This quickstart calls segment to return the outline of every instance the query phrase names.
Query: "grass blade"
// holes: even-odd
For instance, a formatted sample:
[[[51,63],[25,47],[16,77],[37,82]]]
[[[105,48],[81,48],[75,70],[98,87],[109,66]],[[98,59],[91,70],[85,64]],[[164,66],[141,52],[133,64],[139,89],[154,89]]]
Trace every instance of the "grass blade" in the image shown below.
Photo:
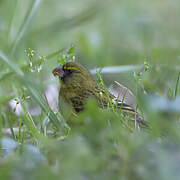
[[[179,83],[180,75],[180,71],[178,74],[177,82],[176,80],[175,93],[175,98],[176,98],[178,90]]]
[[[12,53],[14,53],[15,50],[20,40],[21,40],[25,33],[28,28],[28,26],[36,11],[41,2],[41,0],[34,0],[31,4],[31,5],[28,11],[27,12],[22,24],[16,38],[12,44],[11,49],[12,49]]]
[[[19,69],[18,65],[11,60],[0,50],[0,59],[1,59],[7,64],[8,64],[11,69],[18,74],[18,75],[23,76],[24,74],[20,68]]]
[[[56,51],[50,54],[45,57],[46,60],[49,60],[58,55],[66,49],[64,48],[61,49]],[[10,72],[5,73],[0,77],[0,81],[2,81],[4,78],[9,77],[12,75],[13,75],[13,71],[8,71]],[[27,71],[29,68],[29,64],[27,65],[25,65],[20,68],[24,71]],[[41,59],[37,59],[34,63],[33,61],[34,65],[40,64],[38,63],[42,61]],[[1,58],[1,54],[0,55]],[[0,52],[1,53],[1,50]],[[4,58],[4,55],[3,56]]]
[[[31,134],[32,136],[39,137],[40,135],[40,134],[35,125],[33,119],[24,103],[25,102],[21,102],[21,104],[25,113],[26,118],[24,118],[24,122],[28,130]]]
[[[46,101],[45,100],[42,96],[42,95],[39,91],[38,85],[33,82],[28,80],[28,78],[22,71],[18,66],[18,65],[8,58],[4,53],[0,51],[0,57],[3,61],[4,62],[16,73],[19,80],[29,91],[36,101],[40,106],[44,112],[45,114],[46,112],[48,116],[49,114],[49,118],[50,120],[58,130],[60,130],[64,133],[65,131],[64,126],[66,123],[59,119],[50,108]]]

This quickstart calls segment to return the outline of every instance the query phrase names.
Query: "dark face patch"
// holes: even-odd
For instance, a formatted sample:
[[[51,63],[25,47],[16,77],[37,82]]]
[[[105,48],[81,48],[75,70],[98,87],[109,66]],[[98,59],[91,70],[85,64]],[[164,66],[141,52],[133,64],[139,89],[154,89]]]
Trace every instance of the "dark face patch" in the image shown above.
[[[77,69],[72,66],[67,66],[67,64],[64,65],[54,69],[52,72],[54,76],[59,76],[60,79],[64,81],[66,78],[71,76],[73,72],[74,73],[76,70]]]
[[[65,82],[66,79],[72,76],[73,71],[71,70],[65,70],[64,73],[63,77],[61,77],[61,80]]]
[[[83,86],[87,87],[89,83],[87,82],[91,81],[90,85],[91,84],[96,84],[96,82],[93,77],[86,68],[85,68],[80,64],[76,62],[67,62],[61,67],[59,67],[52,71],[55,76],[59,76],[59,77],[63,84],[65,84],[69,87],[75,87],[77,83],[78,85],[83,87]]]

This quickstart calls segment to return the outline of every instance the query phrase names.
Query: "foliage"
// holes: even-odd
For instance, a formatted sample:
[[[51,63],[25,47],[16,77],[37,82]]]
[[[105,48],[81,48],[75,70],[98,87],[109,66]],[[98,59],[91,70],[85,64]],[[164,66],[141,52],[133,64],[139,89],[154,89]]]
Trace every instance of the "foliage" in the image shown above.
[[[166,0],[162,2],[158,0],[149,2],[141,0],[135,3],[131,0],[95,1],[85,0],[53,1],[43,0],[20,1],[0,0],[0,7],[0,179],[105,179],[148,179],[168,179],[180,179],[180,127],[179,123],[180,117],[180,100],[179,31],[180,23],[173,19],[178,19],[180,12],[179,0]],[[85,111],[78,117],[70,117],[72,124],[68,124],[58,111],[57,104],[59,86],[57,86],[58,82],[51,73],[54,68],[66,61],[75,59],[90,69],[95,68],[101,69],[98,79],[101,85],[109,86],[115,80],[130,88],[135,95],[139,109],[141,110],[145,120],[149,122],[151,127],[149,131],[136,128],[129,132],[129,125],[122,116],[118,116],[112,111],[99,109],[94,101],[89,102]]]

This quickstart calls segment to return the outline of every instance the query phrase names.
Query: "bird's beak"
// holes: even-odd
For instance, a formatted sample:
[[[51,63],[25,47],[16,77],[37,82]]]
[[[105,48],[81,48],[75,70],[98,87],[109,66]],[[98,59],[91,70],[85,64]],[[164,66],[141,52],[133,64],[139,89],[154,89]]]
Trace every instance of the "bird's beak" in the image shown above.
[[[64,72],[61,66],[57,68],[55,68],[52,72],[54,76],[64,77],[62,76],[64,76]]]

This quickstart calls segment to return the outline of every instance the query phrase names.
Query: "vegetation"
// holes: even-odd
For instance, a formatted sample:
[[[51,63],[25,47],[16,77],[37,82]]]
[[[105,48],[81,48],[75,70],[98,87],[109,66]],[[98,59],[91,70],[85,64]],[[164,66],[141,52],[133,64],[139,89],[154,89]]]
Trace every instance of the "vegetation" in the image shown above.
[[[78,179],[148,179],[160,179],[167,180],[180,178],[180,104],[180,51],[179,32],[180,24],[177,20],[180,15],[179,0],[136,1],[131,0],[111,1],[70,0],[64,1],[33,0],[29,1],[17,0],[0,0],[0,179]],[[116,81],[121,83],[132,91],[136,100],[138,109],[144,118],[149,124],[152,130],[144,130],[135,127],[131,129],[123,116],[118,116],[112,111],[99,109],[94,101],[89,102],[85,111],[78,116],[72,118],[73,125],[67,123],[67,119],[58,112],[58,79],[53,77],[52,71],[58,64],[68,60],[76,60],[95,73],[99,67],[97,78],[99,82],[109,87]]]

